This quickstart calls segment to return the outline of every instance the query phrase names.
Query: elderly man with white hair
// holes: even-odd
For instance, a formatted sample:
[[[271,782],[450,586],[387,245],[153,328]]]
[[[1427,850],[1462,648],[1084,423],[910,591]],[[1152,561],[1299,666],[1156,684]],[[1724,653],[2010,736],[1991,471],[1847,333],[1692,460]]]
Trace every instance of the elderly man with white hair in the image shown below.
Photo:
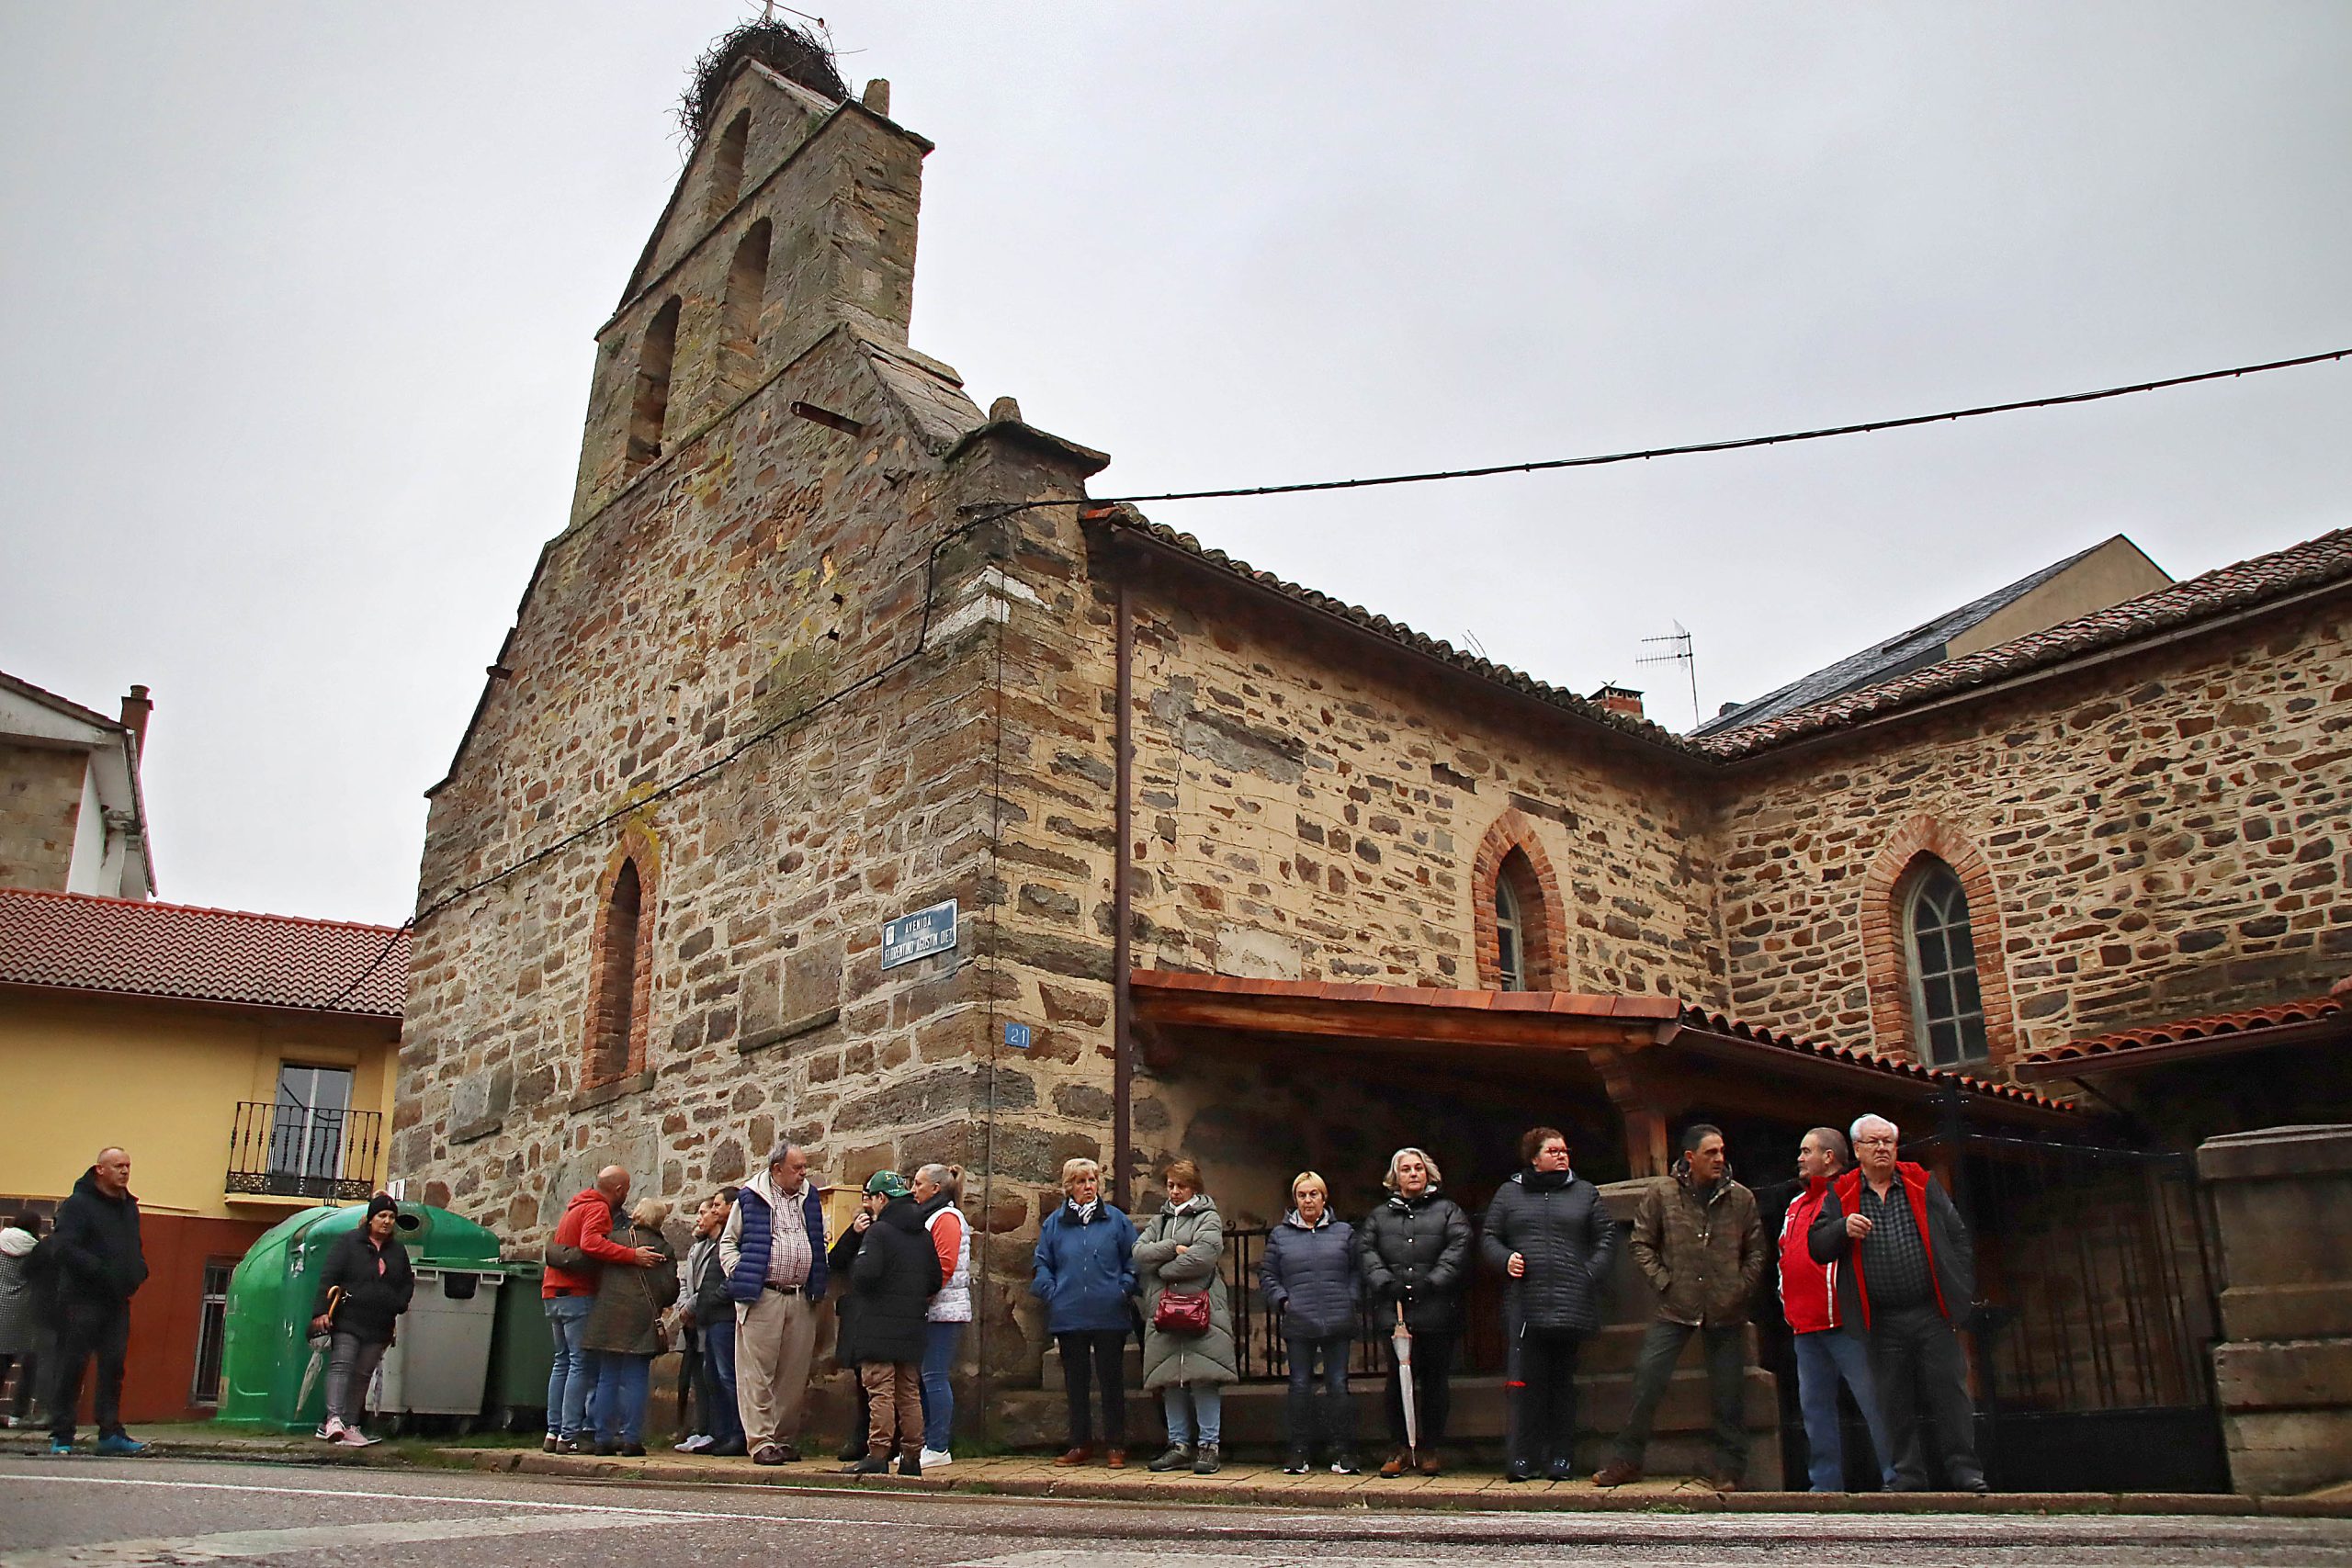
[[[1971,1313],[1975,1299],[1973,1241],[1948,1193],[1922,1166],[1898,1159],[1899,1128],[1884,1116],[1864,1115],[1849,1130],[1858,1167],[1832,1182],[1808,1233],[1808,1250],[1821,1264],[1838,1264],[1833,1308],[1841,1326],[1863,1338],[1888,1439],[1894,1448],[1894,1491],[1923,1491],[1930,1485],[1920,1417],[1945,1480],[1954,1489],[1982,1493],[1987,1488],[1973,1440],[1973,1412],[1954,1327]]]

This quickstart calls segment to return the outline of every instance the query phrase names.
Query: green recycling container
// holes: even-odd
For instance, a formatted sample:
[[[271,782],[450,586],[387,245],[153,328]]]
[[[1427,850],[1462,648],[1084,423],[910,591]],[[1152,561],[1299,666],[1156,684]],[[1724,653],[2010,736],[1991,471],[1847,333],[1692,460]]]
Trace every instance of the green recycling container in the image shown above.
[[[218,1417],[221,1421],[254,1423],[286,1432],[315,1428],[324,1415],[324,1355],[309,1343],[309,1325],[318,1273],[335,1241],[365,1222],[364,1206],[302,1210],[275,1226],[252,1246],[232,1274],[225,1315],[222,1394]],[[411,1253],[412,1265],[445,1279],[472,1274],[503,1275],[497,1239],[490,1231],[445,1209],[402,1203],[396,1233]]]
[[[499,1293],[490,1354],[491,1361],[482,1413],[490,1427],[508,1431],[526,1429],[542,1421],[553,1354],[552,1339],[539,1293],[545,1267],[540,1261],[511,1258],[502,1265],[508,1279]]]

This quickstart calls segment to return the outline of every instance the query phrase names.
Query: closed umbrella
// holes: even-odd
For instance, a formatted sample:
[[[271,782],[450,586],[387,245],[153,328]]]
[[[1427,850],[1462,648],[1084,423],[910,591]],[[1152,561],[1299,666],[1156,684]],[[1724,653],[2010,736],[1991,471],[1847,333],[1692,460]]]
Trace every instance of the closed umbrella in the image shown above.
[[[1412,1362],[1412,1336],[1405,1319],[1404,1306],[1401,1301],[1396,1304],[1397,1321],[1391,1338],[1398,1371],[1399,1387],[1408,1452],[1418,1461],[1418,1416]]]

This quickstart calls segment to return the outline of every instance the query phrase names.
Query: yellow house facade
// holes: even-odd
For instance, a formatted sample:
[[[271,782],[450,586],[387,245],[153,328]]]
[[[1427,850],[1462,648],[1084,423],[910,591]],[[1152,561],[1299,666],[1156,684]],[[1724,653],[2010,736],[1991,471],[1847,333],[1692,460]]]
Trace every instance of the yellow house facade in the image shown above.
[[[129,1151],[151,1278],[133,1301],[132,1346],[124,1394],[126,1419],[152,1421],[202,1416],[216,1397],[220,1311],[228,1273],[253,1241],[288,1213],[318,1203],[361,1201],[384,1183],[407,950],[405,935],[390,928],[0,887],[0,1069],[7,1087],[9,1136],[0,1140],[0,1212],[51,1213],[107,1145]]]

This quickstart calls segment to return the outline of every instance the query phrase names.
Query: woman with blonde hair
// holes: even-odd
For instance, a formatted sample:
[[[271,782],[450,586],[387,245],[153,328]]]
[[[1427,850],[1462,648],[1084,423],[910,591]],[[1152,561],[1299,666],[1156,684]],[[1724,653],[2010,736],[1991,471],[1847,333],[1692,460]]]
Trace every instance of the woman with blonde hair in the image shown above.
[[[1355,1331],[1359,1292],[1352,1226],[1330,1215],[1328,1182],[1309,1169],[1295,1176],[1291,1187],[1292,1208],[1267,1235],[1261,1271],[1261,1291],[1268,1311],[1274,1313],[1286,1345],[1289,1379],[1286,1422],[1289,1454],[1285,1473],[1305,1474],[1314,1458],[1318,1438],[1333,1473],[1355,1474],[1353,1411],[1347,1382],[1350,1350]],[[1316,1399],[1317,1362],[1320,1361],[1322,1398]]]
[[[1131,1220],[1102,1196],[1100,1167],[1092,1159],[1074,1158],[1064,1163],[1060,1177],[1066,1201],[1043,1222],[1033,1257],[1032,1292],[1046,1304],[1047,1327],[1060,1352],[1069,1411],[1069,1449],[1054,1462],[1065,1468],[1086,1464],[1094,1455],[1094,1432],[1090,1411],[1089,1383],[1098,1386],[1107,1468],[1125,1467],[1124,1347],[1130,1329],[1136,1277],[1131,1258],[1138,1236]]]
[[[1408,1145],[1393,1154],[1384,1181],[1389,1196],[1357,1228],[1358,1266],[1375,1326],[1393,1325],[1400,1314],[1411,1335],[1419,1450],[1408,1448],[1401,1375],[1391,1339],[1385,1399],[1392,1450],[1378,1473],[1391,1479],[1414,1467],[1428,1476],[1442,1472],[1436,1451],[1445,1436],[1450,1410],[1450,1371],[1464,1323],[1463,1300],[1469,1280],[1473,1229],[1462,1207],[1441,1192],[1441,1172],[1433,1157],[1421,1148]]]
[[[1144,1387],[1162,1392],[1170,1447],[1147,1468],[1164,1472],[1188,1465],[1198,1474],[1215,1474],[1220,1468],[1221,1387],[1238,1380],[1238,1358],[1225,1282],[1220,1274],[1224,1223],[1213,1199],[1203,1190],[1200,1168],[1191,1159],[1178,1159],[1165,1172],[1166,1202],[1142,1231],[1133,1253],[1136,1279],[1144,1299]]]
[[[961,1166],[933,1163],[920,1167],[911,1184],[911,1194],[940,1262],[942,1283],[926,1312],[926,1348],[921,1365],[920,1398],[924,1435],[919,1463],[926,1470],[953,1463],[951,1448],[954,1404],[951,1373],[955,1354],[966,1326],[972,1319],[969,1228],[960,1209],[964,1175]]]
[[[659,1253],[662,1260],[645,1268],[605,1268],[601,1271],[594,1303],[582,1328],[582,1342],[591,1356],[594,1372],[595,1452],[643,1456],[642,1432],[652,1359],[667,1348],[661,1316],[678,1296],[679,1283],[675,1252],[661,1231],[673,1207],[662,1199],[647,1198],[631,1208],[628,1227],[616,1226],[612,1239],[618,1246],[648,1248]]]

